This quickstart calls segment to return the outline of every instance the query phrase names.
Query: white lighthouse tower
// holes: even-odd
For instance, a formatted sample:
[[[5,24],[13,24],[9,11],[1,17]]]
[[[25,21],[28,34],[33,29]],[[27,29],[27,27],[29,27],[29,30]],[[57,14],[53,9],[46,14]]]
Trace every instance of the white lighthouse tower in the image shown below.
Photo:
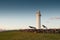
[[[41,15],[39,9],[36,13],[36,29],[40,29],[41,27]]]

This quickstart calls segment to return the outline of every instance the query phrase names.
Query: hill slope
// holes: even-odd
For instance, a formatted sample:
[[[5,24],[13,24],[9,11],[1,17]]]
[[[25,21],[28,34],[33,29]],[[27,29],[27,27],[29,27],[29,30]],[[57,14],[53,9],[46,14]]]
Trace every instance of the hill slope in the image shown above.
[[[42,33],[38,33],[26,32],[14,31],[9,31],[5,32],[0,32],[0,40],[60,40],[60,34],[54,34],[44,33],[46,34]]]

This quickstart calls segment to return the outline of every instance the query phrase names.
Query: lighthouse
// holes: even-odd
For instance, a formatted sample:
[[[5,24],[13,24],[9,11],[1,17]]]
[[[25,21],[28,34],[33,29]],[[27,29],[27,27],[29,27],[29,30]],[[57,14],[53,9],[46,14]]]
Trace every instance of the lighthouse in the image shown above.
[[[36,12],[36,29],[41,29],[41,14],[39,10]]]

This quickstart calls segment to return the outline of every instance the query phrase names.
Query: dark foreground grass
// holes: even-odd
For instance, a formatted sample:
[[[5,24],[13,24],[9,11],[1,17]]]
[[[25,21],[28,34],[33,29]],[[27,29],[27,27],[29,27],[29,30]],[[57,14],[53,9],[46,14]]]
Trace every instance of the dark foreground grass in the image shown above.
[[[46,34],[42,33],[36,33],[26,32],[14,31],[9,31],[7,32],[0,32],[0,40],[60,40],[60,34],[53,34],[51,33],[52,34],[48,33],[44,33]]]

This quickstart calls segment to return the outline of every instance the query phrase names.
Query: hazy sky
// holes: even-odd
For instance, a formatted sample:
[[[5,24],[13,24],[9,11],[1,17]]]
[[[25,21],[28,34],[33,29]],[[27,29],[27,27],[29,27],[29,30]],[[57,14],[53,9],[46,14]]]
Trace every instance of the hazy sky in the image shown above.
[[[60,28],[60,0],[0,0],[0,29],[17,29],[26,28],[30,28],[27,26],[34,26],[35,28],[36,24],[36,17],[35,17],[37,9],[38,10],[40,10],[42,16],[41,17],[41,25],[43,25],[43,24],[47,26],[49,28]]]

